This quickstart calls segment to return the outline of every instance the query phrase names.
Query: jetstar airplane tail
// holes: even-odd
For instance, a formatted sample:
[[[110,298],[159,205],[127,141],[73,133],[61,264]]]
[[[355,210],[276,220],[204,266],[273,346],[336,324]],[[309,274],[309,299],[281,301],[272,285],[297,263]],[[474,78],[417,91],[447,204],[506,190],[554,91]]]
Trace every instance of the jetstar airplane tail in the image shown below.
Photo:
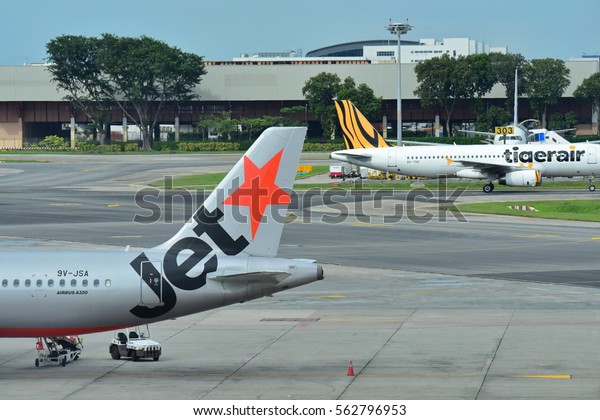
[[[155,322],[255,299],[322,279],[324,269],[312,261],[275,257],[282,231],[285,212],[291,200],[290,193],[307,128],[279,127],[266,130],[177,234],[161,245],[134,253],[117,250],[71,251],[12,251],[0,253],[0,265],[4,271],[4,278],[0,280],[0,337],[55,337],[104,331]]]
[[[303,127],[274,127],[265,130],[252,146],[204,202],[203,204],[178,233],[165,243],[155,248],[154,251],[173,252],[188,249],[198,249],[192,242],[203,242],[202,246],[220,250],[227,255],[237,255],[241,252],[254,256],[272,257],[276,254],[282,232],[285,214],[291,199],[290,194],[297,171],[297,167],[307,129]]]
[[[383,138],[360,111],[356,107],[350,100],[341,100],[339,101],[334,101],[347,149],[377,148],[384,147],[389,147]]]

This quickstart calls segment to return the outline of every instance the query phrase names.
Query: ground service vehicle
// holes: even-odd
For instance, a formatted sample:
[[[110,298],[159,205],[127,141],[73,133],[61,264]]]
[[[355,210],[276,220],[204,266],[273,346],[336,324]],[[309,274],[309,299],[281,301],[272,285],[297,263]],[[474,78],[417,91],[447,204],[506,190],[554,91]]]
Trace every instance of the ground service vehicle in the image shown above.
[[[36,343],[36,348],[38,355],[35,361],[35,366],[38,367],[53,365],[60,365],[64,367],[66,364],[78,359],[83,348],[82,340],[75,336],[65,336],[61,337],[38,337]]]
[[[115,331],[115,334],[109,346],[109,352],[112,358],[117,360],[123,357],[128,357],[135,361],[141,358],[151,358],[155,361],[158,361],[161,354],[161,346],[158,342],[151,340],[149,330],[147,325],[128,329]]]

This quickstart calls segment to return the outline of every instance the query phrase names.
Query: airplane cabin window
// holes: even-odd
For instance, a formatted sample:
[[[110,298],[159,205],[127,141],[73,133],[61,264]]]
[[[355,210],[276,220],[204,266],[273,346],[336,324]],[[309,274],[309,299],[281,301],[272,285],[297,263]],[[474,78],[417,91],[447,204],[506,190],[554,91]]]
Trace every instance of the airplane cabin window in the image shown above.
[[[2,287],[7,287],[8,285],[8,281],[7,279],[3,279],[2,282]]]
[[[48,287],[53,287],[54,285],[54,281],[53,279],[49,279],[48,282]]]
[[[110,279],[106,279],[105,282],[105,287],[111,287],[111,281]]]
[[[41,281],[43,280],[39,279],[36,281],[36,285],[39,289],[39,287],[42,287],[43,282]]]
[[[77,285],[77,281],[76,279],[72,279],[71,282],[71,287],[76,287]]]
[[[85,278],[82,282],[82,286],[85,287],[89,286],[88,285],[88,280],[86,279]]]
[[[65,287],[65,281],[64,279],[60,279],[59,283],[60,287]]]
[[[97,279],[95,279],[93,283],[94,285],[94,287],[99,287],[100,281]]]
[[[19,280],[17,279],[15,279],[13,283],[14,288],[15,287],[19,287]]]
[[[30,279],[26,279],[24,284],[26,288],[27,287],[30,287],[31,285],[31,281]]]

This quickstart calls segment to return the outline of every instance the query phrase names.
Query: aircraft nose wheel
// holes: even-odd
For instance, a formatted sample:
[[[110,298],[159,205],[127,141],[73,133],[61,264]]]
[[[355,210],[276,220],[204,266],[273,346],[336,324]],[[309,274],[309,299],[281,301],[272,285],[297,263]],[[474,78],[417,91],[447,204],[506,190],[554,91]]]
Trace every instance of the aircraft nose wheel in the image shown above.
[[[491,183],[487,184],[486,183],[483,187],[483,192],[486,193],[491,193],[494,189],[494,185]]]

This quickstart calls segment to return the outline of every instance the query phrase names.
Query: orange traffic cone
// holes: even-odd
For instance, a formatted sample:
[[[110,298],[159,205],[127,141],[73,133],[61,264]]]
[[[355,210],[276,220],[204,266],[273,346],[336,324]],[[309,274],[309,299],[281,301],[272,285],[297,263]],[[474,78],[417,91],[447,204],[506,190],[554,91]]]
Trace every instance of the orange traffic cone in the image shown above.
[[[354,370],[353,367],[352,361],[349,361],[349,364],[347,372],[347,376],[355,376]]]

